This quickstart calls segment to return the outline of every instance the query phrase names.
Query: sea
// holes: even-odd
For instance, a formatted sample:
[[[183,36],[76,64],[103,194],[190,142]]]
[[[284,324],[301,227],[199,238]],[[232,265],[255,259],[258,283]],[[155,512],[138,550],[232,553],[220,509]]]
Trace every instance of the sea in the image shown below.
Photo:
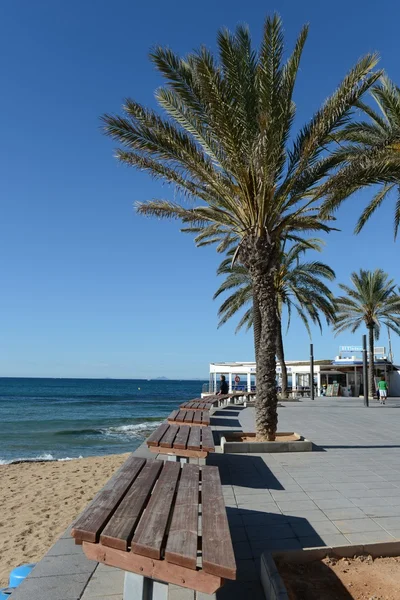
[[[164,419],[168,414],[183,402],[200,396],[203,381],[87,379],[15,378],[0,378],[0,465],[23,461],[37,461],[68,460],[81,457],[122,453],[134,451]]]

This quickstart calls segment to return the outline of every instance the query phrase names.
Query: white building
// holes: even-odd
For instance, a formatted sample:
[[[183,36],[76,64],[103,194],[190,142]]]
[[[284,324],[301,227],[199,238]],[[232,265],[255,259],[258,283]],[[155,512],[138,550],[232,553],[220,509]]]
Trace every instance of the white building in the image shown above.
[[[332,360],[314,360],[314,383],[316,394],[335,395],[357,397],[363,394],[363,367],[361,355],[362,348],[357,346],[340,346],[339,355]],[[210,364],[210,378],[208,389],[203,389],[204,394],[212,394],[218,392],[220,375],[224,374],[229,385],[229,391],[239,390],[254,391],[256,387],[256,381],[257,375],[255,362],[222,362]],[[390,396],[400,396],[400,367],[393,365],[386,357],[385,348],[374,348],[375,362],[375,377],[377,381],[383,375],[388,383]],[[289,391],[298,394],[306,394],[310,389],[310,360],[298,361],[286,361],[289,383]],[[277,384],[280,385],[281,369],[277,363]]]

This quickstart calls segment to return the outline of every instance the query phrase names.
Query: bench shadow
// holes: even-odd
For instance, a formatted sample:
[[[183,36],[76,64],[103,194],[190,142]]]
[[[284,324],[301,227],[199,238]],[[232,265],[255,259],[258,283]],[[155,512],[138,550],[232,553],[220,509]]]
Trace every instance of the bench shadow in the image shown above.
[[[221,417],[216,417],[215,412],[210,418],[210,424],[216,426],[232,427],[237,428],[242,428],[238,419]]]
[[[301,551],[313,547],[325,547],[327,544],[311,523],[305,518],[294,515],[263,511],[261,507],[254,508],[229,505],[228,499],[226,509],[237,565],[237,581],[230,581],[226,580],[225,584],[216,594],[217,600],[230,600],[234,598],[250,598],[254,600],[265,599],[260,580],[261,568],[260,555],[265,552],[270,552],[278,556],[287,551],[294,550]],[[326,575],[340,598],[344,600],[353,600],[351,596],[333,571],[321,563],[321,572],[326,570]],[[303,595],[301,587],[295,591],[300,593],[294,597],[304,600],[321,600],[322,596],[317,591],[316,595]]]
[[[207,459],[207,465],[213,465],[218,466],[222,484],[260,490],[284,490],[283,486],[275,476],[261,457],[252,455],[242,454],[225,454],[211,453]]]
[[[241,412],[235,407],[236,408],[231,407],[233,408],[222,409],[224,410],[219,409],[213,412],[212,416],[215,417],[236,416]]]

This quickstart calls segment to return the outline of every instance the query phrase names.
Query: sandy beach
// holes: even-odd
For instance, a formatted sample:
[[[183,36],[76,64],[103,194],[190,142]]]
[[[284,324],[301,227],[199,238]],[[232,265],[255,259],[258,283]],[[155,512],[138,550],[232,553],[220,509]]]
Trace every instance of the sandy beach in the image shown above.
[[[8,586],[8,576],[11,569],[19,565],[40,560],[55,541],[126,459],[130,454],[121,454],[101,457],[93,457],[60,462],[27,463],[6,465],[0,465],[1,496],[0,530],[0,587]]]

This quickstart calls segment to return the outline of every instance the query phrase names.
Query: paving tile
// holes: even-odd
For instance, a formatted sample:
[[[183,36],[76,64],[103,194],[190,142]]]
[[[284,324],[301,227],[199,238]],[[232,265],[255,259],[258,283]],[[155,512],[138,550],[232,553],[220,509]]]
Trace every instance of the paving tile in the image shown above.
[[[308,495],[313,501],[327,499],[327,500],[334,499],[342,499],[343,495],[338,491],[336,491],[332,487],[330,491],[308,491],[307,493]]]
[[[397,517],[379,517],[374,519],[376,523],[377,523],[383,528],[387,531],[391,533],[393,531],[400,531],[400,516],[395,516]]]
[[[355,507],[351,508],[326,509],[325,508],[324,512],[329,519],[332,520],[355,519],[356,518],[365,518],[365,514],[360,508]]]
[[[244,503],[240,505],[237,509],[239,514],[243,515],[249,512],[257,512],[273,514],[281,514],[281,511],[277,504],[273,503],[274,504],[267,503],[263,504],[254,502],[256,503]]]
[[[243,505],[246,503],[251,503],[270,504],[274,502],[274,500],[269,492],[265,493],[261,493],[249,495],[240,494],[236,494],[236,500],[239,505]]]
[[[323,511],[317,508],[314,510],[309,510],[305,511],[301,510],[294,510],[287,514],[288,518],[291,522],[300,518],[304,519],[312,523],[315,521],[325,521],[329,520]]]
[[[367,544],[371,543],[380,542],[393,541],[395,537],[391,535],[387,532],[383,530],[378,531],[359,533],[347,533],[346,536],[351,544]]]
[[[76,545],[73,538],[60,538],[49,550],[45,556],[55,556],[73,554],[77,554],[81,556],[83,555],[82,549],[82,545]]]
[[[251,549],[250,544],[247,540],[242,542],[234,542],[233,546],[235,557],[237,560],[242,559],[251,559],[252,557],[252,553]]]
[[[232,581],[226,580],[226,582],[222,588],[218,591],[217,596],[218,600],[242,600],[246,599],[257,600],[265,600],[264,592],[259,581]],[[197,600],[207,600],[215,599],[215,595],[211,596],[197,592]]]
[[[231,537],[233,542],[238,542],[247,541],[246,528],[243,526],[233,526],[235,527],[230,527],[230,531]]]
[[[302,548],[308,548],[324,546],[336,546],[347,545],[348,541],[346,537],[339,533],[337,534],[324,534],[313,536],[299,537],[299,542]]]
[[[362,533],[366,532],[379,531],[382,529],[380,525],[372,519],[364,518],[365,519],[360,518],[358,519],[334,520],[333,522],[336,527],[344,534],[351,533]]]
[[[371,490],[365,488],[365,490],[350,490],[352,491],[348,493],[347,492],[346,497],[352,501],[353,501],[354,498],[372,498],[379,497],[378,490],[375,489]]]
[[[343,493],[353,490],[365,490],[367,489],[365,485],[362,483],[355,482],[351,483],[335,483],[331,485],[337,490],[342,491],[343,489]]]
[[[315,499],[315,504],[322,510],[328,509],[343,508],[354,508],[354,505],[351,501],[344,497],[340,498],[316,500]]]
[[[264,551],[291,550],[301,549],[301,545],[297,538],[289,538],[288,539],[274,540],[268,540],[260,542],[256,541],[252,542],[251,546],[254,558],[258,558]]]
[[[314,535],[327,534],[338,534],[340,533],[338,529],[332,522],[328,521],[322,521],[311,524],[307,522],[292,523],[291,526],[293,530],[298,537],[309,537]]]
[[[31,578],[41,578],[50,576],[54,576],[74,574],[86,574],[91,575],[96,567],[96,563],[94,561],[87,559],[85,555],[82,553],[79,555],[76,554],[49,556],[44,557],[35,567],[31,574]]]
[[[369,482],[365,484],[368,489],[381,489],[379,490],[388,489],[400,489],[392,483],[383,481],[381,482],[376,481],[374,482]]]
[[[279,504],[282,502],[292,502],[305,501],[309,500],[309,496],[303,491],[299,492],[274,491],[271,491],[271,495],[275,501]]]
[[[30,577],[23,581],[12,595],[12,600],[34,600],[38,599],[65,600],[79,600],[86,586],[88,579],[87,574],[69,574],[71,575],[53,576],[33,578]]]
[[[316,506],[313,501],[309,500],[303,501],[291,501],[287,502],[283,501],[278,501],[278,505],[281,510],[286,514],[290,514],[294,510],[300,511],[301,510],[307,511],[308,510],[312,510],[316,508]]]
[[[399,517],[399,507],[397,506],[385,505],[387,506],[373,507],[363,507],[362,509],[366,516],[373,518],[394,517]]]
[[[289,524],[283,524],[274,526],[273,525],[261,526],[260,525],[254,526],[247,526],[246,530],[250,542],[258,540],[264,540],[294,538],[295,534]]]
[[[259,568],[257,568],[256,562],[252,559],[246,560],[236,560],[237,572],[237,581],[259,581]]]
[[[329,483],[319,483],[315,482],[317,483],[302,483],[301,486],[307,493],[312,492],[326,492],[333,491],[333,486]]]

